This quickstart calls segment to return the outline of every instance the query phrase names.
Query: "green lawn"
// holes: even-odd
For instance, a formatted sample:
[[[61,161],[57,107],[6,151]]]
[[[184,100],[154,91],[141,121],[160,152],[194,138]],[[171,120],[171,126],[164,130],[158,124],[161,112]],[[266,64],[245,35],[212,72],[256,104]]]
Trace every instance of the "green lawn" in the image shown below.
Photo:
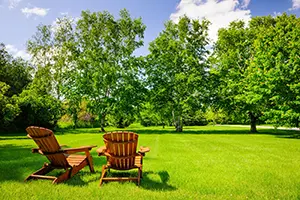
[[[299,132],[293,131],[268,130],[264,129],[258,134],[248,134],[248,128],[225,126],[207,126],[205,127],[184,127],[184,133],[180,134],[174,132],[172,127],[163,128],[159,127],[137,128],[131,127],[130,129],[140,134],[139,144],[149,146],[151,150],[144,159],[144,176],[140,188],[131,182],[121,183],[106,183],[100,189],[98,185],[102,166],[105,162],[105,158],[97,156],[94,148],[92,152],[96,173],[91,174],[87,167],[70,180],[58,185],[52,185],[50,180],[36,180],[24,183],[25,177],[41,167],[43,163],[47,161],[43,156],[31,153],[31,148],[36,147],[33,141],[25,137],[25,133],[5,134],[0,134],[0,199],[142,199],[270,199],[300,199],[300,141],[297,136]],[[76,129],[56,133],[57,138],[61,144],[67,144],[72,147],[95,144],[99,147],[103,145],[102,136],[96,129]]]

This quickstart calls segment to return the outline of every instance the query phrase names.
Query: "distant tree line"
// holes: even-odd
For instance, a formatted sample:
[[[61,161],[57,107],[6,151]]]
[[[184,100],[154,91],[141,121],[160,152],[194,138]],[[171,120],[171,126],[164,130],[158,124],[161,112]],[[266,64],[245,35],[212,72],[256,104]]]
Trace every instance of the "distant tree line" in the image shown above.
[[[169,20],[165,24],[165,28],[149,46],[149,54],[145,56],[134,56],[134,51],[143,45],[145,26],[140,18],[132,18],[126,9],[120,11],[120,15],[117,19],[108,12],[95,12],[83,11],[78,21],[66,16],[57,20],[55,24],[38,26],[37,31],[27,43],[27,50],[32,56],[31,63],[18,58],[14,58],[8,54],[3,44],[0,45],[0,129],[7,130],[23,129],[30,124],[54,128],[59,120],[71,121],[74,128],[85,126],[99,126],[103,132],[107,125],[126,127],[135,121],[145,126],[156,125],[173,125],[178,132],[182,131],[184,125],[204,125],[210,123],[232,123],[251,124],[250,132],[256,132],[257,123],[271,123],[277,126],[282,125],[299,126],[300,110],[300,19],[293,15],[253,17],[247,26],[243,21],[233,21],[228,28],[219,29],[217,40],[212,47],[208,36],[209,22],[190,19],[184,15],[177,24]]]

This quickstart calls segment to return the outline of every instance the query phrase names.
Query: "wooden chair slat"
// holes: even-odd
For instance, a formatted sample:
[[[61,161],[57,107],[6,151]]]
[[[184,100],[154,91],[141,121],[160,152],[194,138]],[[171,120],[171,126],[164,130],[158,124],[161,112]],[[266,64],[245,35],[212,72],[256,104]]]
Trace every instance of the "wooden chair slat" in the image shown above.
[[[50,179],[53,180],[57,178],[54,176],[50,176],[36,175],[31,175],[32,178],[47,179]]]
[[[69,155],[67,158],[68,163],[72,166],[80,165],[80,163],[82,163],[86,158],[86,156],[82,155]]]

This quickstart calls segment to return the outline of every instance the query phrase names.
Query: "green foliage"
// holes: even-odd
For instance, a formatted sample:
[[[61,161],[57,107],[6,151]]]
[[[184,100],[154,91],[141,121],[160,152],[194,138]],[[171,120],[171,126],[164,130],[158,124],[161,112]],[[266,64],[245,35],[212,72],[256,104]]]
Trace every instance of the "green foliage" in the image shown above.
[[[146,71],[151,95],[151,101],[157,108],[161,112],[165,115],[167,115],[171,112],[173,116],[173,122],[177,131],[182,131],[182,116],[185,104],[195,103],[193,101],[201,101],[201,100],[205,94],[205,84],[207,80],[207,64],[205,59],[209,52],[205,48],[208,43],[207,33],[209,22],[205,20],[201,22],[198,20],[191,20],[185,16],[180,19],[178,25],[169,20],[165,25],[165,30],[161,32],[159,36],[151,43],[149,49],[150,53],[147,58],[147,67]],[[168,113],[164,113],[167,109]]]
[[[52,108],[48,108],[51,110],[50,115],[53,122],[56,123],[57,119],[62,113],[62,107],[57,107],[58,110],[54,111],[59,102],[62,98],[66,99],[68,105],[65,111],[72,116],[75,123],[75,128],[77,125],[77,116],[78,114],[82,96],[74,87],[73,81],[74,81],[73,72],[74,68],[74,58],[76,58],[76,53],[73,48],[75,35],[74,30],[74,20],[65,16],[64,18],[57,19],[55,24],[49,25],[38,25],[36,34],[27,43],[27,48],[33,57],[32,62],[38,67],[33,81],[34,89],[33,94],[39,93],[48,100],[44,103],[54,101],[54,96],[56,99]],[[45,105],[43,106],[47,107],[50,105]]]
[[[38,69],[41,73],[38,74],[39,78],[35,78],[41,82],[35,85],[46,85],[47,92],[52,94],[59,99],[61,98],[63,94],[62,91],[65,85],[68,85],[68,78],[70,75],[69,73],[73,70],[74,60],[76,54],[74,54],[74,20],[68,17],[64,17],[56,20],[55,24],[49,25],[39,25],[35,34],[27,43],[27,49],[32,56],[32,62],[36,65]]]
[[[144,89],[139,80],[140,75],[140,59],[132,56],[132,53],[138,48],[143,45],[143,35],[145,27],[140,18],[136,19],[132,19],[126,9],[120,11],[120,18],[116,19],[109,12],[97,12],[83,11],[80,19],[76,23],[73,19],[65,17],[57,20],[55,25],[43,25],[39,26],[37,32],[27,44],[28,50],[33,56],[33,60],[38,67],[40,73],[36,80],[38,82],[37,86],[47,89],[46,93],[51,94],[59,99],[65,98],[67,106],[66,112],[71,116],[76,127],[80,110],[80,106],[83,99],[87,100],[89,113],[96,114],[102,122],[102,130],[104,130],[105,120],[106,115],[113,114],[117,121],[123,121],[123,118],[132,118],[143,96],[141,95]],[[43,81],[47,76],[47,81]]]
[[[9,91],[10,86],[3,82],[0,82],[0,123],[1,126],[8,126],[10,122],[12,122],[17,115],[19,114],[20,110],[17,104],[16,103],[15,98],[13,98],[6,96],[7,91]]]
[[[70,77],[80,80],[74,82],[73,88],[80,93],[88,98],[90,112],[98,115],[102,122],[102,130],[104,130],[105,117],[109,114],[114,113],[119,120],[129,115],[133,115],[135,108],[139,102],[140,94],[143,90],[139,82],[139,65],[137,65],[137,59],[132,56],[132,53],[139,47],[143,45],[143,35],[145,28],[140,18],[136,19],[132,19],[127,10],[121,10],[119,19],[115,20],[113,16],[107,12],[102,12],[92,13],[88,11],[83,11],[80,19],[76,25],[76,41],[74,45],[78,56],[75,61],[77,69],[72,72],[76,73]]]
[[[72,129],[79,128],[85,128],[100,127],[99,118],[98,120],[97,115],[91,114],[93,113],[88,112],[88,103],[86,99],[82,99],[80,105],[75,109],[79,109],[77,110],[73,110],[74,109],[72,102],[70,105],[70,100],[64,102],[63,107],[63,108],[66,112],[65,113],[58,122],[58,126],[61,128],[74,128]]]
[[[57,121],[61,116],[61,103],[59,100],[48,94],[42,94],[33,88],[24,90],[19,96],[18,99],[18,104],[22,112],[16,119],[16,123],[18,124],[19,128],[23,129],[30,125],[35,125],[39,126],[52,128],[56,126]]]
[[[276,17],[267,16],[263,17],[256,17],[251,20],[249,27],[246,27],[243,22],[232,22],[228,28],[219,30],[219,36],[214,48],[214,53],[211,59],[213,63],[211,71],[211,80],[214,85],[218,85],[217,90],[213,95],[215,98],[213,104],[218,107],[223,109],[228,113],[232,112],[233,115],[249,115],[251,124],[251,131],[255,131],[255,125],[259,119],[265,120],[266,122],[281,125],[286,125],[299,126],[300,117],[299,84],[299,27],[299,18],[293,15],[284,14]]]
[[[141,124],[142,125],[147,127],[148,126],[155,126],[160,125],[164,126],[173,124],[170,122],[171,116],[172,118],[171,113],[169,116],[165,116],[166,113],[168,113],[168,111],[164,111],[162,110],[158,111],[156,107],[157,106],[155,106],[149,102],[144,103],[139,114],[139,120]]]
[[[83,11],[78,21],[64,16],[51,25],[39,25],[35,34],[27,43],[27,48],[32,57],[31,62],[35,67],[20,58],[16,59],[7,53],[4,45],[0,43],[0,126],[6,128],[12,125],[21,128],[27,125],[43,125],[49,127],[55,126],[60,116],[64,115],[72,121],[74,127],[93,126],[100,123],[102,132],[105,125],[127,127],[138,119],[144,126],[155,125],[174,125],[177,131],[182,131],[183,125],[203,125],[209,123],[251,123],[251,131],[256,133],[256,123],[265,122],[280,125],[299,126],[300,118],[300,73],[299,69],[300,35],[299,17],[285,14],[276,17],[266,16],[252,18],[248,25],[241,21],[234,21],[228,27],[219,30],[218,39],[213,47],[213,53],[209,56],[208,21],[191,20],[186,15],[176,23],[169,21],[165,23],[165,28],[149,46],[149,55],[142,57],[134,57],[133,52],[143,45],[145,26],[140,18],[132,18],[126,9],[120,11],[118,19],[107,11],[101,12]]]
[[[4,44],[0,43],[0,81],[6,83],[9,87],[6,92],[6,96],[11,97],[14,95],[21,93],[23,89],[24,88],[30,83],[32,78],[30,72],[31,74],[32,69],[30,65],[25,61],[20,58],[15,59],[7,52]]]
[[[25,87],[26,88],[31,81],[31,75],[32,67],[25,61],[20,58],[14,58],[7,52],[4,44],[0,44],[0,130],[7,130],[15,128],[20,124],[15,124],[15,120],[18,115],[22,114],[23,110],[19,108],[18,101],[19,95]]]
[[[228,123],[228,119],[226,114],[223,110],[219,109],[220,110],[214,110],[213,108],[209,108],[209,110],[208,108],[204,114],[205,119],[211,124],[215,125],[217,124],[221,124]]]
[[[248,83],[247,91],[247,95],[255,101],[265,102],[269,108],[264,113],[264,118],[270,123],[281,125],[299,126],[300,116],[300,62],[300,19],[293,15],[284,14],[268,20],[271,25],[264,28],[262,33],[262,28],[260,28],[254,46],[255,53],[248,71],[246,79]]]
[[[254,42],[260,32],[264,32],[264,28],[270,26],[270,17],[259,17],[252,19],[250,27],[246,27],[244,22],[240,21],[232,22],[228,28],[219,29],[218,39],[214,47],[214,51],[211,60],[212,64],[210,81],[216,89],[212,94],[213,98],[213,106],[217,108],[221,108],[233,118],[239,118],[243,121],[247,119],[251,124],[250,132],[256,132],[256,124],[267,107],[266,102],[256,93],[249,86],[249,82],[246,77],[248,76],[248,70],[251,62],[254,58],[255,51],[254,48]]]
[[[1,45],[0,52],[0,64],[1,62],[0,71],[0,129],[15,130],[19,129],[24,130],[27,126],[32,125],[42,126],[52,128],[55,126],[57,121],[61,115],[61,102],[50,94],[49,87],[51,83],[45,76],[49,71],[49,68],[39,68],[35,74],[33,81],[32,80],[33,69],[29,63],[19,58],[14,58],[6,52],[4,45]]]

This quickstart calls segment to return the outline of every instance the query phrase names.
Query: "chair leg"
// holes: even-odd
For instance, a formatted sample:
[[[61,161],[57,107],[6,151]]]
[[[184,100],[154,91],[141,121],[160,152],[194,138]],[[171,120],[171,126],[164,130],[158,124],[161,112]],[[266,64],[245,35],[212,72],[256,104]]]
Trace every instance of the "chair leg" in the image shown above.
[[[46,163],[45,163],[41,169],[28,176],[24,181],[27,181],[34,178],[32,175],[44,175],[48,173],[54,169],[52,166]]]
[[[59,183],[64,181],[67,180],[75,175],[82,169],[87,165],[88,165],[88,161],[86,160],[85,160],[79,164],[80,165],[70,167],[69,169],[66,169],[66,172],[62,174],[53,181],[53,183]]]
[[[141,168],[138,168],[138,181],[137,185],[139,186],[141,181],[142,172]]]
[[[89,168],[92,173],[96,172],[94,170],[93,164],[93,161],[89,151],[84,152],[86,153],[86,155],[89,167]]]
[[[101,175],[99,187],[101,187],[102,183],[103,183],[103,179],[105,176],[107,171],[107,167],[105,166],[103,166],[102,169],[102,174]]]
[[[69,179],[71,177],[72,171],[72,167],[71,169],[67,169],[66,172],[65,172],[59,176],[52,182],[53,184],[60,183],[64,181]]]

